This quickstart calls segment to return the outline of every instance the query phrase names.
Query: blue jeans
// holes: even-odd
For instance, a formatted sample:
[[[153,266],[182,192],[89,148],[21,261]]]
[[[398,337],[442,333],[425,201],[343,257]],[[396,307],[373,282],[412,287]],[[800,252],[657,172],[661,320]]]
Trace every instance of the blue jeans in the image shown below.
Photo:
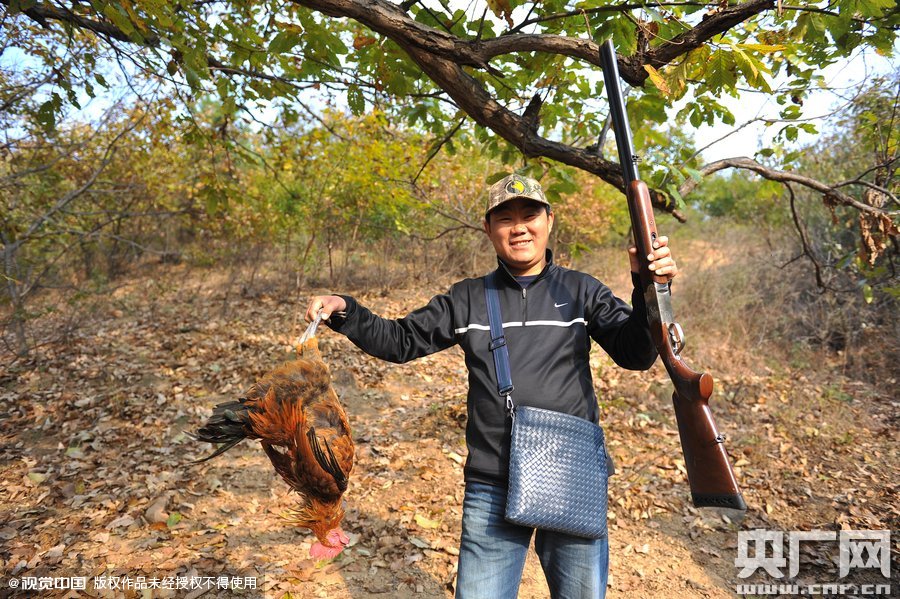
[[[505,520],[506,488],[471,482],[466,485],[463,507],[462,525],[456,599],[516,599],[529,545],[534,529],[509,523]],[[553,599],[601,599],[605,598],[608,573],[608,538],[592,540],[549,531],[538,530],[535,537],[535,546]]]

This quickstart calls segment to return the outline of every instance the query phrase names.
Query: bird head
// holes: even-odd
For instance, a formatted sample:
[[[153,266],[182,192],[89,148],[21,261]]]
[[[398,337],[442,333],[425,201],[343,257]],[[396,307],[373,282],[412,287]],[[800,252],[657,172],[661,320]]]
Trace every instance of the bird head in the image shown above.
[[[310,555],[315,558],[322,559],[332,559],[342,552],[345,547],[349,544],[350,540],[346,533],[339,527],[327,532],[324,537],[317,535],[319,542],[314,543],[310,549]]]
[[[303,528],[307,528],[315,534],[318,540],[310,549],[310,555],[315,558],[324,559],[330,559],[336,556],[348,545],[350,540],[346,533],[339,527],[345,513],[340,500],[333,503],[321,502],[310,498],[307,503],[298,509],[292,511],[288,518],[291,523]]]

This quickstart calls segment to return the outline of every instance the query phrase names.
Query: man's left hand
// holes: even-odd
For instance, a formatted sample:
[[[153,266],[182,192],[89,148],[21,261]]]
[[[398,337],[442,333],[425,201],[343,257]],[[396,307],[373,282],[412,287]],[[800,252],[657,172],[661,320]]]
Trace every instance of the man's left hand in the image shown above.
[[[677,265],[668,246],[668,238],[665,236],[660,236],[655,240],[653,253],[648,255],[647,259],[650,261],[649,268],[655,275],[664,276],[670,281],[675,277],[678,271]],[[632,245],[628,250],[632,273],[638,273],[640,267],[637,255],[637,249]]]

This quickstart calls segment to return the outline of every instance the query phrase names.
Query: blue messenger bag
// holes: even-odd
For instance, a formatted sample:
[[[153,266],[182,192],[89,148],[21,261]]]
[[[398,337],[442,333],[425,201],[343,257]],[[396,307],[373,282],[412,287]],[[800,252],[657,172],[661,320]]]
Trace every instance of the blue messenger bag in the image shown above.
[[[607,536],[607,458],[602,427],[579,417],[550,410],[514,404],[511,395],[513,390],[508,351],[503,331],[497,283],[497,272],[493,271],[484,279],[491,338],[490,348],[494,361],[499,393],[506,401],[506,407],[512,421],[507,503],[504,519],[515,524],[593,539]]]

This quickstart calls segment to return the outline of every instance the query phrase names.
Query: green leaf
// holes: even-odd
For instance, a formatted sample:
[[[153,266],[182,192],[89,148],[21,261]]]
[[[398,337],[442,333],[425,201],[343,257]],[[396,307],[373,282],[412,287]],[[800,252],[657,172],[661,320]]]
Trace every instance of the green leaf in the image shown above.
[[[801,108],[793,104],[788,106],[780,112],[781,118],[786,119],[796,119],[802,116]]]
[[[579,186],[574,182],[560,179],[549,185],[548,189],[559,195],[562,194],[571,194],[576,192],[579,190]]]
[[[665,189],[669,194],[675,201],[677,206],[682,209],[685,208],[685,203],[683,198],[674,184],[668,184]]]
[[[697,106],[694,106],[689,116],[689,121],[693,127],[697,128],[702,124],[703,120],[703,116],[701,112]]]
[[[703,175],[699,170],[688,167],[684,167],[683,169],[696,183],[701,183],[703,179]]]
[[[101,10],[102,14],[108,18],[117,28],[130,37],[137,32],[136,31],[132,23],[126,14],[114,3],[103,3]]]
[[[746,53],[739,49],[736,49],[733,54],[736,66],[741,71],[748,82],[754,83],[759,74],[757,66],[758,61]]]
[[[756,86],[764,92],[769,94],[773,93],[773,89],[768,77],[764,71],[760,71],[756,81]]]
[[[26,477],[32,482],[36,484],[40,484],[44,482],[47,478],[45,474],[37,472],[29,472]]]
[[[196,90],[200,89],[202,84],[201,80],[196,71],[185,64],[182,67],[185,77],[189,85],[192,89]]]
[[[183,56],[184,64],[196,73],[198,77],[205,78],[209,76],[207,57],[205,51],[202,47],[190,47],[183,51]]]
[[[896,6],[896,0],[854,0],[850,5],[855,5],[856,10],[864,17],[881,17],[889,10]]]
[[[272,39],[268,46],[268,52],[278,54],[288,52],[295,46],[301,43],[302,39],[301,35],[293,31],[281,31]]]
[[[854,10],[853,5],[857,4],[857,0],[842,0],[839,4],[840,7],[837,16],[829,19],[827,23],[829,32],[834,40],[841,46],[845,46],[846,42],[846,37],[852,28]]]
[[[175,526],[177,524],[182,520],[182,515],[177,512],[172,512],[167,519],[166,526],[170,528]]]
[[[83,458],[84,454],[79,446],[71,446],[66,449],[65,455],[68,457],[71,457],[76,459]]]
[[[56,120],[57,104],[53,99],[43,102],[37,111],[37,121],[47,133],[53,132],[56,127]]]
[[[354,115],[361,115],[365,110],[365,99],[360,87],[356,84],[349,84],[347,91],[347,98],[348,106]]]
[[[826,33],[826,27],[824,18],[822,15],[813,13],[808,14],[810,27],[806,34],[811,35],[820,35]]]
[[[726,89],[731,89],[736,85],[735,64],[732,53],[720,48],[713,53],[707,65],[707,83],[713,90]]]
[[[607,18],[595,15],[591,20],[592,23],[596,23],[598,19],[601,19],[595,29],[595,39],[599,41],[611,38],[618,54],[625,56],[633,55],[637,48],[637,41],[634,31],[634,27],[630,19],[617,17]]]
[[[669,172],[673,177],[677,183],[679,185],[683,184],[686,179],[680,169],[672,165],[668,167]]]
[[[77,99],[77,95],[73,89],[67,88],[66,90],[69,103],[78,109],[82,109]]]
[[[862,288],[861,287],[864,300],[867,304],[871,304],[874,298],[873,293],[873,289],[871,285],[867,283],[863,283]]]

